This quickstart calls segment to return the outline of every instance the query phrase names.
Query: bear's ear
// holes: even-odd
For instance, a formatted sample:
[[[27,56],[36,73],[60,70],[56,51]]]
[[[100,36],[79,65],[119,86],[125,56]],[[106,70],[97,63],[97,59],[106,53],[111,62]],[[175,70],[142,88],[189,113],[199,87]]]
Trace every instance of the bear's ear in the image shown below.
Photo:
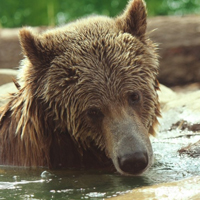
[[[131,0],[128,4],[125,10],[122,15],[116,18],[116,23],[119,27],[119,28],[125,32],[131,33],[133,35],[137,37],[142,40],[144,38],[146,30],[147,25],[146,20],[147,17],[146,6],[145,2],[142,0]]]
[[[53,56],[51,46],[51,42],[44,38],[43,38],[37,34],[32,32],[30,28],[22,28],[24,29],[20,30],[19,36],[20,38],[20,42],[22,49],[23,53],[30,61],[35,67],[38,67],[42,65],[48,65],[53,58]]]

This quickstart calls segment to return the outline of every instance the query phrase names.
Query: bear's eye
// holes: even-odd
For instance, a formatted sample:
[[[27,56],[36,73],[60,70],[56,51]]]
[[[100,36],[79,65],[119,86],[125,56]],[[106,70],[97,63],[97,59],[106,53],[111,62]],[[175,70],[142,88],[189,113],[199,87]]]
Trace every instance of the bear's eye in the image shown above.
[[[88,109],[87,114],[89,118],[93,119],[97,119],[103,117],[103,114],[99,108],[94,108],[96,107]]]
[[[133,105],[139,102],[140,100],[140,96],[139,92],[134,92],[130,94],[129,93],[128,100],[129,104],[132,105]]]

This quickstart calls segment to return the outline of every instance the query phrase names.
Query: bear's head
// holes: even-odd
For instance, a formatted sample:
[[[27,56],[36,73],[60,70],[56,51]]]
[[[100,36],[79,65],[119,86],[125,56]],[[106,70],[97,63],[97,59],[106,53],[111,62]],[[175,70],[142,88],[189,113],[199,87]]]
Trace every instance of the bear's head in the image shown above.
[[[157,92],[158,87],[156,79],[158,71],[158,62],[155,45],[149,40],[146,34],[146,8],[143,0],[134,0],[129,2],[126,9],[120,16],[113,18],[98,16],[94,16],[75,21],[63,27],[48,31],[39,35],[34,33],[28,28],[21,29],[20,38],[21,44],[25,58],[21,65],[21,74],[19,80],[21,87],[28,91],[35,98],[40,99],[40,103],[48,105],[44,111],[56,122],[55,131],[58,127],[70,134],[77,145],[77,148],[82,148],[89,151],[91,146],[94,145],[103,151],[111,159],[117,171],[123,174],[140,174],[150,167],[153,155],[149,137],[150,134],[154,134],[154,130],[157,123],[157,116],[159,116],[159,106]]]

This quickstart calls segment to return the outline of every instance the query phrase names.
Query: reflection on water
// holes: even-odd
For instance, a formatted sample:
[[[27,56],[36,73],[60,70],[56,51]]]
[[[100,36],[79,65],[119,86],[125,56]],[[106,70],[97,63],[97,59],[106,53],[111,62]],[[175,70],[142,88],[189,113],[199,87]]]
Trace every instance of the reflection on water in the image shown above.
[[[132,188],[141,186],[142,185],[147,185],[154,183],[146,177],[124,177],[118,174],[111,174],[103,172],[89,171],[51,171],[52,176],[45,178],[41,178],[42,169],[33,170],[29,169],[17,169],[11,168],[1,167],[0,186],[0,199],[13,199],[16,197],[24,199],[26,198],[33,199],[98,199],[102,199],[106,197],[111,196],[117,195],[132,189]]]
[[[17,168],[1,166],[0,169],[0,199],[35,199],[33,200],[43,199],[103,199],[107,197],[117,196],[118,195],[127,192],[133,188],[165,182],[176,180],[196,175],[200,175],[200,162],[198,158],[180,157],[176,151],[185,144],[184,138],[168,139],[162,138],[160,140],[152,139],[152,143],[155,156],[155,162],[151,169],[142,176],[132,177],[127,177],[114,173],[95,171],[75,171],[71,170],[49,171],[45,171],[46,169],[38,168],[40,169]]]

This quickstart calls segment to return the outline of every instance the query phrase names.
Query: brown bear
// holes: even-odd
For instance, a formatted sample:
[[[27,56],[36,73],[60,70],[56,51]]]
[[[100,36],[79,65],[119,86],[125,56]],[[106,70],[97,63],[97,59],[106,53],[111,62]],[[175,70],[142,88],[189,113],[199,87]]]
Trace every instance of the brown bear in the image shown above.
[[[157,91],[159,87],[157,82],[158,64],[158,57],[156,51],[156,46],[148,37],[146,33],[146,7],[143,0],[134,0],[129,2],[124,12],[115,18],[99,16],[92,16],[70,23],[66,26],[47,31],[39,35],[27,28],[23,28],[20,32],[20,40],[23,53],[25,57],[21,63],[18,81],[15,83],[19,91],[9,96],[8,103],[0,108],[0,164],[20,166],[43,166],[51,168],[103,168],[115,170],[124,175],[139,175],[151,166],[153,155],[149,135],[153,135],[159,114],[159,107]]]

